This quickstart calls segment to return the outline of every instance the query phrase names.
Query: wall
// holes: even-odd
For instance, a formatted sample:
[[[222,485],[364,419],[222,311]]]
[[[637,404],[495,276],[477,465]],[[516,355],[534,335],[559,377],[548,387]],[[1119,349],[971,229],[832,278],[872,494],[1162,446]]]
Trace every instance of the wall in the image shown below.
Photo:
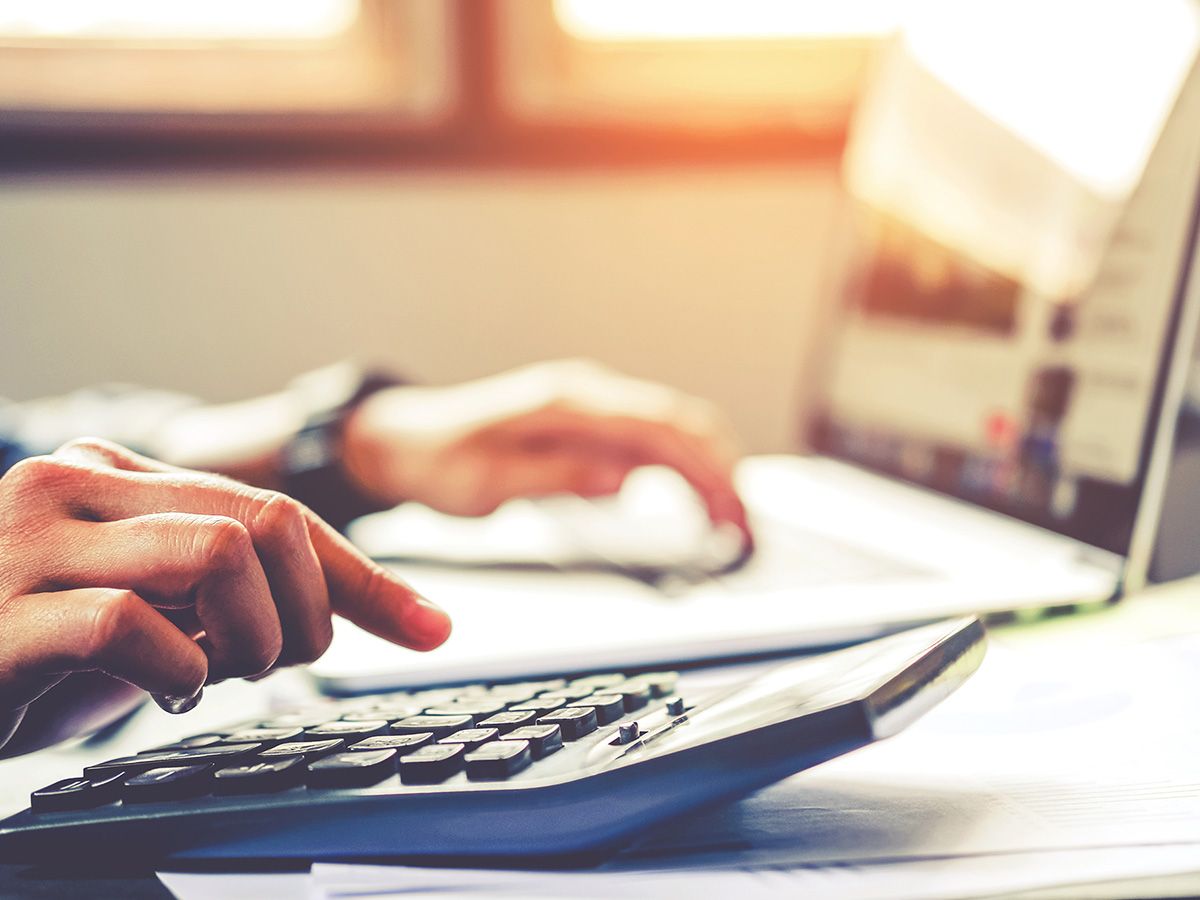
[[[584,355],[712,397],[730,412],[750,448],[785,449],[793,439],[802,368],[828,277],[829,222],[840,200],[832,169],[778,167],[635,173],[455,173],[58,177],[0,181],[0,394],[23,398],[112,378],[168,386],[224,400],[272,389],[299,370],[345,356],[391,362],[425,381],[450,381],[549,356]]]

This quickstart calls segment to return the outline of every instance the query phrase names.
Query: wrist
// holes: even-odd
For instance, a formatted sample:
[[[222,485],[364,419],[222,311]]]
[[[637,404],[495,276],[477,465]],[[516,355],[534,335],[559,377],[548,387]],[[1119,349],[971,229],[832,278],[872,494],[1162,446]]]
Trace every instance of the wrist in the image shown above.
[[[395,505],[408,498],[399,472],[403,467],[396,441],[384,426],[386,418],[381,409],[388,404],[388,395],[404,388],[392,388],[368,397],[350,413],[344,423],[340,450],[343,469],[347,479],[358,492],[384,505]]]
[[[445,400],[444,389],[418,386],[395,386],[376,393],[365,399],[346,420],[343,435],[344,466],[348,479],[360,490],[390,505],[420,498],[422,484],[428,480],[433,460],[447,439],[437,415]]]

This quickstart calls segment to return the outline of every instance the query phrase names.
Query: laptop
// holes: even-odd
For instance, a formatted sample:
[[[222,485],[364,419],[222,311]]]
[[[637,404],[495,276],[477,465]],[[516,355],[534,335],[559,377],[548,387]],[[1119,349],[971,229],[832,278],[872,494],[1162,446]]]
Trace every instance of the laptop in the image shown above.
[[[660,545],[700,546],[704,519],[685,489],[666,472],[638,472],[609,511],[567,498],[517,502],[485,521],[454,520],[413,505],[360,522],[350,534],[369,554],[394,560],[411,583],[452,611],[456,629],[446,646],[427,656],[401,650],[339,621],[332,649],[311,668],[323,690],[338,693],[620,667],[629,669],[839,646],[961,613],[1030,615],[1110,602],[1144,583],[1158,523],[1174,431],[1200,319],[1200,280],[1195,271],[1200,178],[1200,82],[1194,6],[1179,6],[1190,18],[1160,34],[1140,33],[1138,20],[1119,27],[1126,47],[1154,46],[1133,65],[1112,65],[1109,48],[1071,44],[1078,60],[1023,30],[1032,47],[1007,46],[979,21],[939,32],[911,28],[892,43],[857,114],[843,164],[848,196],[839,282],[811,372],[803,454],[748,458],[736,474],[760,540],[757,555],[734,572],[690,562],[672,571],[644,558]]]

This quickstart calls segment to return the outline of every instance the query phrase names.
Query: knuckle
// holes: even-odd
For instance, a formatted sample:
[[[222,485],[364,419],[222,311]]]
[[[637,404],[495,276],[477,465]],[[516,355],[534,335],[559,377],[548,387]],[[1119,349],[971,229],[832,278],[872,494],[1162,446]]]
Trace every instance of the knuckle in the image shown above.
[[[313,629],[298,646],[288,654],[290,660],[297,664],[304,664],[313,662],[320,658],[328,649],[332,642],[333,636],[333,630],[331,620],[324,617],[320,622],[314,624]]]
[[[38,456],[22,460],[12,467],[4,477],[5,484],[19,493],[30,491],[42,492],[55,489],[65,483],[76,480],[80,477],[80,469],[52,456]]]
[[[225,517],[209,517],[203,526],[196,529],[196,540],[200,545],[199,550],[209,566],[214,569],[226,569],[244,566],[255,554],[252,538],[247,528],[238,520]]]
[[[245,669],[245,674],[252,675],[264,672],[273,666],[280,656],[282,649],[282,639],[277,637],[272,640],[258,642],[248,648],[242,661]]]
[[[302,531],[306,531],[306,518],[303,506],[297,501],[283,494],[271,492],[266,496],[253,520],[254,531],[269,539],[276,540],[292,540]]]
[[[96,437],[89,436],[72,439],[61,445],[55,451],[56,456],[71,452],[82,452],[100,457],[110,461],[117,459],[119,452],[117,447],[112,442]]]
[[[141,602],[137,594],[130,590],[112,589],[102,592],[93,602],[87,635],[80,648],[83,661],[93,661],[101,657],[131,631]]]

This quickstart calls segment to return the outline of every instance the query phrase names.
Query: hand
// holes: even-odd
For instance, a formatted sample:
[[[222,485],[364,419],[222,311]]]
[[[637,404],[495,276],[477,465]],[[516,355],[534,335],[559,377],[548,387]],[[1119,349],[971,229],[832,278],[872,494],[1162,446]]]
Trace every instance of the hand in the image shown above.
[[[71,442],[53,455],[21,462],[0,480],[0,745],[17,730],[26,715],[43,735],[29,735],[23,726],[17,736],[23,750],[63,737],[63,722],[97,721],[51,689],[73,673],[101,672],[149,692],[183,698],[196,697],[203,684],[230,677],[249,676],[320,657],[331,641],[331,613],[342,615],[381,637],[420,651],[435,648],[449,636],[449,617],[386,570],[367,560],[315,515],[288,497],[221,478],[166,466],[104,441]],[[38,712],[36,700],[53,697],[54,716]]]
[[[447,513],[470,516],[487,515],[508,499],[564,493],[593,497],[616,493],[631,470],[644,465],[666,465],[678,471],[700,495],[714,524],[728,523],[738,529],[748,550],[753,542],[744,507],[733,486],[733,469],[739,455],[730,427],[713,405],[663,386],[623,376],[589,362],[559,361],[535,365],[449,388],[396,388],[370,397],[347,423],[345,454],[347,468],[361,489],[387,504],[412,499]]]

